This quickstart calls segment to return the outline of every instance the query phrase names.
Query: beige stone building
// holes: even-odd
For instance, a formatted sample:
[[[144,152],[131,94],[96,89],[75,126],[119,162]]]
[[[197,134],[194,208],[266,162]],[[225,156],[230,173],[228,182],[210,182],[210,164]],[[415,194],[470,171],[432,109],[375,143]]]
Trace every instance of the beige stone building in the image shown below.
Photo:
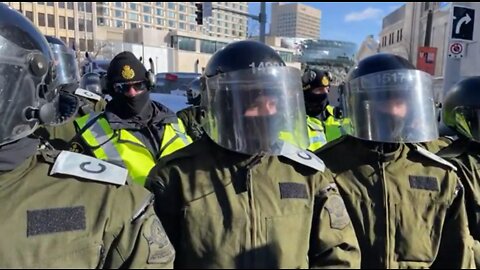
[[[321,10],[302,4],[296,3],[285,4],[276,2],[271,4],[271,12],[270,35],[274,36],[291,37],[320,39],[321,19]]]
[[[247,36],[247,17],[215,9],[218,8],[229,9],[246,13],[248,12],[248,2],[212,2],[213,9],[211,18],[204,18],[204,25],[197,25],[195,12],[196,10],[195,2],[97,2],[97,26],[103,26],[116,27],[125,29],[146,28],[154,28],[160,30],[177,30],[185,32],[200,33],[213,37],[228,38],[237,38],[242,39]]]
[[[82,51],[93,51],[96,38],[96,2],[3,2],[20,11],[36,25],[44,34],[58,37],[64,41],[67,45],[71,47],[75,44],[76,49]]]

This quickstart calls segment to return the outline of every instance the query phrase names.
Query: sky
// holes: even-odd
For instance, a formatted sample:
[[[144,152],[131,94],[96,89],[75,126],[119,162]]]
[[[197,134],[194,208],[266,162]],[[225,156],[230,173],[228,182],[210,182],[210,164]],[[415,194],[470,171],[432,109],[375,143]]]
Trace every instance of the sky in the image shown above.
[[[367,36],[373,34],[376,40],[382,28],[382,18],[394,10],[404,4],[404,2],[353,2],[349,3],[335,2],[301,2],[301,3],[321,10],[322,14],[320,33],[320,39],[328,39],[355,42],[358,47]],[[251,19],[249,21],[249,34],[258,35],[259,31],[259,22]],[[260,8],[260,2],[249,2],[249,13],[258,15]],[[271,2],[267,2],[266,6],[267,16],[267,22],[266,33],[269,32],[269,23],[271,20]]]

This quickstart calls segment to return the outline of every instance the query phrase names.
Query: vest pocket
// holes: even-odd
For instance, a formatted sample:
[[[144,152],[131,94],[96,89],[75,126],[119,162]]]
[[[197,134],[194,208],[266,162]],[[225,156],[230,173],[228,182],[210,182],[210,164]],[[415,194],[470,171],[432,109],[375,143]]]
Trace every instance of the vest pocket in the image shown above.
[[[447,204],[430,200],[413,202],[407,201],[399,203],[395,205],[395,253],[397,254],[399,262],[411,262],[413,266],[420,267],[416,262],[423,262],[428,263],[427,266],[434,261],[440,245],[441,235],[447,208]]]

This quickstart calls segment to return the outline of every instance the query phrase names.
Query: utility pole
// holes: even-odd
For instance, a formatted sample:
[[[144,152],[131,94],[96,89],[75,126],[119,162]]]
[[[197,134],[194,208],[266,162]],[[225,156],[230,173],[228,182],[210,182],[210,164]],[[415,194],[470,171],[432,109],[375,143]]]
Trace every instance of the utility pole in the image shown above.
[[[203,7],[197,6],[197,24],[201,24],[198,22],[199,18],[206,18],[209,14],[211,17],[211,13],[207,14],[209,10],[218,10],[227,12],[248,17],[258,21],[260,24],[260,34],[259,41],[265,44],[266,20],[267,22],[266,7],[266,2],[260,2],[260,11],[259,15],[254,15],[247,13],[242,12],[235,10],[219,7],[213,7],[210,2],[203,2]]]

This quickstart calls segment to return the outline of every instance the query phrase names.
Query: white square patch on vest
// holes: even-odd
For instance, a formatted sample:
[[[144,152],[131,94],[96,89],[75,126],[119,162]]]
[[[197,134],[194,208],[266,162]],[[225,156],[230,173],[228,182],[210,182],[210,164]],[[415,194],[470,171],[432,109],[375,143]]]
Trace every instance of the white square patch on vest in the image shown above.
[[[68,175],[75,176],[96,181],[118,185],[124,185],[128,176],[128,172],[126,169],[99,159],[81,154],[67,151],[62,151],[58,156],[52,169],[50,175],[58,173]]]

